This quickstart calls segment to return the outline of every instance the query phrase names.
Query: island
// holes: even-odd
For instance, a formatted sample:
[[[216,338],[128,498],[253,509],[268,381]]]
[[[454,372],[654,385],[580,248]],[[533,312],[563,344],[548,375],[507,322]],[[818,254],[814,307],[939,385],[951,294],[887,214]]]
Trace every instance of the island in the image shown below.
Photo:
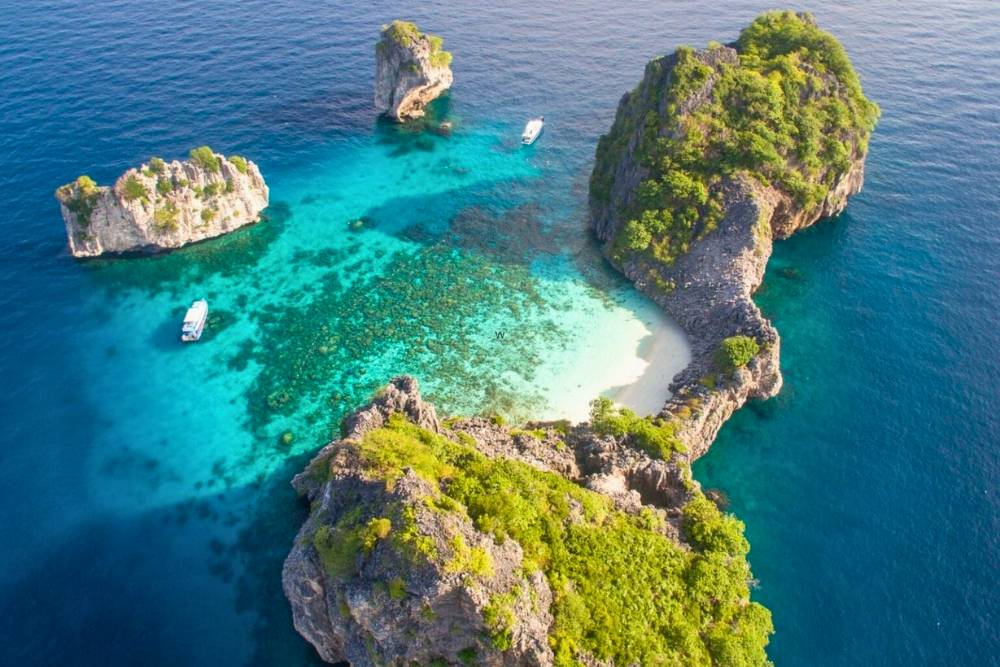
[[[443,41],[441,37],[422,33],[413,22],[396,20],[382,28],[380,38],[376,45],[375,105],[377,112],[398,122],[423,117],[425,106],[451,87],[453,80],[451,68],[452,54],[442,49]]]
[[[673,420],[693,459],[704,454],[727,418],[750,398],[769,398],[781,390],[779,335],[751,299],[762,280],[773,242],[843,210],[849,197],[861,190],[869,138],[879,114],[878,106],[866,99],[849,58],[836,38],[818,28],[811,14],[779,11],[760,15],[731,46],[714,43],[700,52],[686,47],[649,63],[638,87],[622,98],[611,130],[598,143],[589,194],[590,223],[609,260],[668,313],[686,332],[692,347],[692,363],[676,377],[661,417]]]
[[[70,252],[76,257],[94,257],[107,254],[154,253],[176,248],[194,242],[219,236],[255,222],[268,204],[269,190],[256,164],[240,155],[225,156],[203,146],[191,150],[187,160],[166,162],[158,156],[122,174],[112,186],[100,186],[89,176],[83,175],[56,190],[67,234]]]
[[[398,377],[344,422],[342,437],[324,447],[292,484],[311,506],[282,572],[296,628],[326,661],[365,665],[769,665],[765,649],[773,629],[770,612],[751,598],[751,577],[742,522],[723,511],[692,477],[690,463],[706,452],[724,421],[751,397],[767,398],[780,390],[779,335],[752,301],[775,240],[840,211],[862,185],[868,141],[880,111],[865,95],[842,46],[807,14],[772,12],[758,17],[732,45],[712,44],[702,51],[685,48],[650,62],[638,87],[621,99],[612,129],[599,140],[589,191],[590,225],[609,260],[680,323],[692,341],[693,362],[676,377],[662,412],[645,418],[600,397],[592,402],[589,422],[507,425],[500,416],[440,419],[410,377]]]
[[[766,664],[765,646],[772,629],[769,611],[749,599],[748,545],[740,521],[723,513],[700,491],[685,463],[663,460],[681,447],[666,424],[614,408],[609,401],[595,401],[590,424],[532,424],[512,429],[497,417],[438,419],[434,407],[422,400],[415,379],[404,377],[394,379],[369,405],[346,418],[344,437],[326,446],[294,481],[295,488],[310,501],[311,513],[284,565],[283,582],[297,629],[327,662],[347,661],[353,665],[539,665]]]

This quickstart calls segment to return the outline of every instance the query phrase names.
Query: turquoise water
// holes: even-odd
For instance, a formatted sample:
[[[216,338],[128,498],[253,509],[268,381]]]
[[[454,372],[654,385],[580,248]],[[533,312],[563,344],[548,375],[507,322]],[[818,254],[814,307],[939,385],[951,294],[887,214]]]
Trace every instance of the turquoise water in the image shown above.
[[[0,23],[1,280],[0,427],[0,662],[7,664],[311,664],[314,654],[294,633],[280,589],[280,565],[303,515],[287,483],[350,408],[399,371],[416,373],[442,410],[547,416],[578,415],[590,397],[638,378],[650,334],[676,342],[668,322],[608,270],[584,233],[586,182],[597,136],[609,126],[619,96],[639,79],[645,60],[680,43],[732,38],[765,5],[746,2],[634,6],[446,3],[366,5],[252,1],[203,3],[106,2],[89,5],[47,0],[7,9]],[[773,609],[778,629],[770,653],[777,664],[988,664],[1000,651],[996,630],[998,375],[998,110],[1000,50],[991,37],[1000,16],[991,2],[893,7],[856,2],[814,9],[821,23],[843,39],[884,119],[873,137],[867,188],[842,217],[779,245],[758,301],[782,331],[786,390],[776,399],[740,412],[695,474],[725,491],[748,528],[759,598]],[[78,263],[68,257],[52,189],[83,171],[104,182],[150,155],[177,156],[202,143],[255,158],[272,188],[268,221],[161,258]],[[452,138],[375,124],[371,115],[372,43],[380,24],[398,15],[441,33],[455,54],[456,87],[432,112],[457,124]],[[215,316],[201,345],[179,346],[175,327],[187,303],[204,294]],[[521,150],[516,140],[525,117],[545,113],[546,133],[535,147]],[[653,387],[684,361],[684,349],[654,363]]]

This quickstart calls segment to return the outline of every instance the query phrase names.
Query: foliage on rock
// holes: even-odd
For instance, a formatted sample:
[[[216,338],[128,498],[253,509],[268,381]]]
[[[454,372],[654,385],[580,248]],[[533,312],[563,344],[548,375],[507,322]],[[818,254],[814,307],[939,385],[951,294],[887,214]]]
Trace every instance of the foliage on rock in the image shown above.
[[[738,173],[747,174],[764,186],[778,187],[806,209],[817,208],[856,158],[865,154],[868,140],[880,110],[863,95],[859,80],[842,46],[834,37],[818,28],[810,15],[783,11],[763,14],[741,33],[734,49],[714,43],[700,53],[683,46],[671,56],[650,61],[642,84],[623,101],[611,131],[599,141],[591,185],[591,201],[609,203],[618,168],[638,129],[642,132],[635,158],[647,174],[618,215],[623,222],[613,238],[613,253],[621,258],[632,252],[669,264],[717,226],[724,214],[722,181]]]

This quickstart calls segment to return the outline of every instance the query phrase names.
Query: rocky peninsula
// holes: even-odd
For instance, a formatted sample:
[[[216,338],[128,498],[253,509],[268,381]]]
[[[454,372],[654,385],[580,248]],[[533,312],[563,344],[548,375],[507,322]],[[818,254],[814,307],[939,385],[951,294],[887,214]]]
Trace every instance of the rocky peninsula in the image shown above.
[[[353,665],[497,665],[766,664],[764,648],[772,628],[768,610],[749,600],[748,547],[741,522],[724,514],[702,494],[683,457],[672,455],[673,442],[663,427],[597,400],[590,425],[532,424],[522,429],[506,427],[498,418],[439,419],[433,407],[422,400],[413,378],[396,378],[369,405],[345,419],[343,438],[325,446],[293,484],[310,501],[311,513],[284,565],[283,583],[297,629],[328,662],[348,661]]]
[[[842,211],[849,197],[861,190],[869,137],[880,111],[864,97],[858,77],[836,38],[819,29],[811,15],[772,11],[757,18],[732,45],[713,44],[699,52],[686,47],[649,63],[639,87],[622,97],[611,131],[600,139],[590,185],[590,224],[611,262],[683,327],[692,343],[692,363],[676,377],[661,417],[672,421],[692,460],[705,453],[725,420],[750,398],[769,398],[781,390],[779,335],[751,299],[762,280],[773,241]]]
[[[130,169],[120,176],[113,186],[99,186],[89,177],[84,175],[56,190],[66,228],[70,251],[75,257],[93,257],[105,254],[160,252],[224,234],[257,221],[261,212],[268,204],[269,190],[256,164],[238,155],[224,156],[205,146],[191,150],[188,160],[167,162],[155,156],[139,167]]]
[[[452,54],[442,49],[443,38],[422,33],[414,23],[398,20],[382,28],[380,39],[376,44],[375,108],[378,112],[399,122],[424,116],[425,106],[452,86],[453,79],[451,68]]]
[[[439,419],[411,378],[399,377],[344,423],[343,437],[327,445],[293,482],[312,509],[284,566],[283,581],[297,630],[330,662],[347,661],[354,665],[636,665],[667,664],[768,665],[765,648],[773,628],[769,611],[749,598],[751,577],[742,523],[719,510],[691,476],[690,462],[705,453],[724,421],[751,397],[768,397],[780,390],[779,335],[752,301],[775,240],[840,211],[862,185],[867,143],[879,110],[863,96],[857,76],[839,43],[805,14],[773,11],[756,19],[732,45],[713,44],[701,51],[684,48],[649,63],[639,86],[621,100],[612,130],[600,140],[590,186],[590,223],[611,262],[678,321],[692,341],[693,361],[672,384],[673,395],[658,416],[642,417],[597,398],[586,424],[537,423],[511,429],[498,418]]]

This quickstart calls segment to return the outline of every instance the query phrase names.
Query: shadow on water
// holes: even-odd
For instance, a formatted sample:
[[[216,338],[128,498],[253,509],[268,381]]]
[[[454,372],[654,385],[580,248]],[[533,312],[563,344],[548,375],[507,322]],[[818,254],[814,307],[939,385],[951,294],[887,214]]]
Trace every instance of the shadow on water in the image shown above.
[[[184,665],[234,664],[240,654],[248,665],[322,665],[312,648],[293,630],[290,609],[281,589],[281,565],[308,511],[288,482],[310,459],[311,453],[286,460],[276,472],[246,487],[236,487],[206,498],[193,499],[128,518],[91,518],[49,550],[50,556],[0,592],[0,664],[105,665],[109,664]],[[253,618],[251,632],[246,632],[248,614]],[[224,592],[236,590],[234,598]]]
[[[291,208],[285,202],[274,202],[262,215],[261,222],[214,239],[209,239],[168,253],[140,258],[114,258],[89,260],[83,265],[93,282],[113,294],[120,291],[139,290],[149,294],[168,292],[175,296],[187,295],[188,285],[196,284],[216,275],[227,277],[253,274],[249,269],[256,265],[265,254],[272,242],[281,235],[291,216]]]

